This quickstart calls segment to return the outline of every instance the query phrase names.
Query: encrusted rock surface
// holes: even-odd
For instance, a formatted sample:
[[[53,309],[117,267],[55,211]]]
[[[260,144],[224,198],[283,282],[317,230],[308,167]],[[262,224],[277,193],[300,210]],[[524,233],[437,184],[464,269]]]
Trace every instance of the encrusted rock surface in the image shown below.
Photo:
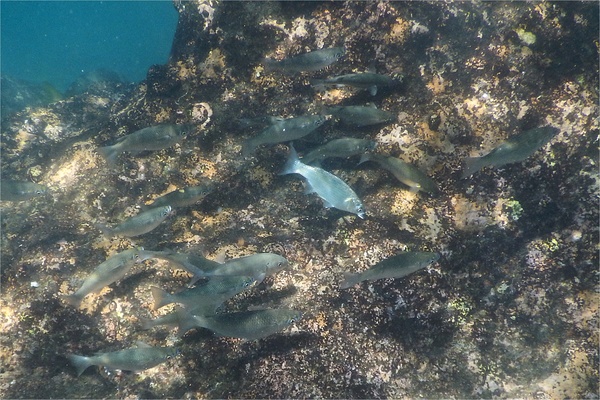
[[[542,2],[409,3],[405,2],[256,2],[175,1],[180,20],[169,64],[150,67],[147,80],[132,88],[121,86],[78,94],[43,108],[30,108],[3,119],[1,151],[2,176],[48,185],[54,198],[2,204],[1,246],[0,393],[2,398],[96,397],[307,398],[469,398],[473,397],[598,398],[598,6],[592,3]],[[228,311],[270,306],[302,309],[306,316],[283,333],[253,343],[215,337],[208,331],[191,332],[180,341],[170,329],[140,330],[139,318],[163,314],[151,309],[150,285],[174,291],[185,286],[188,276],[155,259],[136,266],[124,280],[86,298],[80,311],[67,306],[59,297],[76,289],[86,275],[109,255],[134,245],[233,257],[265,251],[283,254],[293,265],[225,306]],[[348,182],[362,199],[369,216],[364,220],[322,207],[319,198],[304,195],[297,175],[278,176],[288,151],[285,145],[261,147],[250,160],[241,158],[241,143],[259,131],[240,129],[236,118],[266,115],[294,116],[319,112],[326,105],[371,103],[398,115],[397,123],[357,130],[330,123],[296,147],[300,152],[341,135],[377,139],[379,152],[394,155],[425,170],[442,189],[437,198],[410,192],[385,171],[350,160],[328,160],[323,166]],[[198,205],[182,209],[152,232],[134,239],[105,239],[93,224],[120,221],[156,196],[210,179],[217,184],[215,191]],[[154,345],[178,345],[182,356],[142,373],[113,374],[91,368],[78,379],[64,354],[89,354],[129,347],[138,339]],[[554,125],[562,130],[549,144],[522,163],[482,171],[463,181],[459,178],[465,157],[485,154],[510,135],[541,125]],[[196,123],[197,130],[173,148],[136,155],[124,154],[112,170],[95,150],[132,131],[160,123]],[[385,257],[405,249],[441,252],[442,257],[431,268],[403,279],[369,282],[340,292],[342,272],[363,270]],[[345,45],[347,56],[324,71],[293,76],[266,73],[260,64],[263,57],[281,58],[319,48]],[[338,87],[320,93],[309,86],[309,79],[369,70],[404,77],[401,87],[369,93]]]

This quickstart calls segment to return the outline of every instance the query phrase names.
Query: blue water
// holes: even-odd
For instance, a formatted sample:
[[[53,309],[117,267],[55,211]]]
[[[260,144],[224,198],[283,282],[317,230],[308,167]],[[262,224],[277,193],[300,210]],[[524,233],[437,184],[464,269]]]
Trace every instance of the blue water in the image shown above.
[[[171,1],[2,1],[0,3],[1,17],[1,70],[3,74],[36,83],[49,82],[60,91],[65,91],[75,79],[83,73],[103,68],[116,72],[126,81],[136,82],[145,78],[148,66],[167,63],[177,22],[177,13]]]

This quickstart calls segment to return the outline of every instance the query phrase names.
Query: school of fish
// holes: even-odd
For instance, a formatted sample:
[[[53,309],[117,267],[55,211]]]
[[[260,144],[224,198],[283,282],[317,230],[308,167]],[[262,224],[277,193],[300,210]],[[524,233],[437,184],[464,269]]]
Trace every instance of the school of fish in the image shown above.
[[[192,329],[208,329],[218,335],[251,340],[257,340],[280,332],[302,318],[302,311],[283,308],[229,312],[219,311],[223,303],[289,266],[288,260],[275,253],[260,253],[229,260],[210,260],[200,255],[179,252],[169,249],[153,251],[139,247],[124,250],[109,257],[95,268],[74,292],[63,297],[66,304],[78,308],[86,296],[122,279],[133,266],[151,258],[166,260],[174,267],[187,271],[192,277],[187,287],[176,293],[169,293],[159,287],[152,287],[153,308],[158,309],[172,303],[180,304],[174,311],[153,320],[142,320],[142,328],[149,329],[161,325],[177,328],[180,336]],[[377,109],[374,105],[341,105],[324,109],[321,114],[285,118],[266,116],[238,120],[239,126],[246,130],[258,127],[263,131],[246,139],[242,146],[242,157],[253,157],[260,146],[289,142],[289,157],[279,171],[280,175],[297,174],[305,180],[307,194],[314,193],[322,199],[325,208],[334,208],[363,219],[369,217],[358,194],[343,180],[322,167],[323,160],[333,157],[344,158],[360,156],[360,164],[370,161],[387,170],[399,181],[411,190],[437,195],[440,191],[436,182],[420,169],[394,156],[375,153],[377,142],[367,138],[340,137],[316,148],[299,157],[292,142],[311,135],[330,120],[337,121],[346,126],[361,127],[391,123],[396,120],[396,112]],[[174,210],[195,205],[216,188],[214,182],[206,182],[196,186],[184,187],[157,198],[148,206],[142,206],[142,211],[112,227],[99,223],[94,224],[105,236],[133,237],[148,233],[167,220]],[[522,161],[544,146],[560,131],[556,127],[544,126],[514,135],[484,156],[467,159],[462,178],[466,178],[486,167],[495,167]],[[179,354],[179,349],[172,347],[153,347],[141,342],[135,347],[88,356],[66,354],[80,376],[91,365],[135,371],[151,368]],[[195,130],[195,125],[162,124],[141,129],[118,139],[116,143],[97,149],[110,167],[114,167],[120,154],[163,149],[173,146]],[[345,274],[339,288],[346,289],[367,280],[405,277],[435,263],[440,257],[439,253],[422,251],[405,251],[380,261],[365,271]],[[262,62],[266,71],[291,75],[320,70],[342,59],[347,51],[343,47],[332,47],[301,54],[278,61],[266,58]],[[370,72],[346,74],[326,79],[312,79],[310,84],[320,91],[330,87],[353,87],[376,96],[380,88],[392,88],[400,82],[387,76]],[[33,182],[2,180],[0,184],[0,200],[13,202],[51,195],[46,187]]]

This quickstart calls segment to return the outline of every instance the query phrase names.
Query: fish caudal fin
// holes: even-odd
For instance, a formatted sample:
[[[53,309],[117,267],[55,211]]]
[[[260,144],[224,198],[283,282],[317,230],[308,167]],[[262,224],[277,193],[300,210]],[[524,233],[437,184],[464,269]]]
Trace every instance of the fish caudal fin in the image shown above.
[[[154,300],[153,309],[156,310],[164,306],[174,302],[172,295],[160,288],[152,286],[151,289],[152,295]]]
[[[140,318],[139,320],[142,330],[148,330],[158,325],[156,322],[158,320],[155,320],[147,318]]]
[[[194,286],[197,281],[201,279],[206,277],[206,274],[200,274],[196,273],[198,274],[194,274],[191,279],[187,286],[190,288]]]
[[[66,303],[76,308],[79,308],[82,301],[82,298],[74,293],[73,294],[67,295],[62,296]]]
[[[324,80],[320,79],[311,79],[310,82],[310,84],[315,90],[320,91],[324,91],[325,89],[325,85]]]
[[[182,337],[186,332],[199,326],[196,320],[201,317],[194,316],[190,313],[181,307],[177,307],[175,311],[177,315],[178,327],[178,331],[177,336]]]
[[[116,235],[115,234],[111,228],[105,225],[100,223],[97,223],[93,225],[103,233],[107,238],[111,238]]]
[[[290,152],[288,156],[287,160],[282,171],[278,174],[281,175],[296,173],[297,169],[297,167],[300,162],[298,155],[293,145],[293,144],[290,143]]]
[[[272,71],[276,69],[279,69],[277,68],[278,64],[278,61],[268,58],[263,58],[263,61],[262,59],[261,63],[266,71]]]
[[[359,165],[363,163],[371,160],[371,155],[369,153],[365,153],[363,154],[362,154],[358,164],[356,165]]]
[[[359,282],[359,276],[358,274],[348,273],[344,273],[344,279],[341,283],[340,285],[340,289],[345,289],[349,288],[353,286],[357,283]]]
[[[112,145],[114,146],[110,146],[100,147],[98,150],[101,155],[102,155],[109,165],[114,166],[116,162],[116,159],[119,153],[118,149],[117,149],[116,145]]]
[[[461,180],[469,177],[473,174],[481,169],[484,165],[482,161],[482,157],[468,157],[465,161],[465,168],[461,176]]]
[[[245,158],[249,157],[255,150],[257,146],[254,141],[252,137],[251,139],[248,139],[243,143],[242,148],[242,156]]]
[[[66,356],[75,368],[76,368],[78,376],[80,376],[89,366],[93,365],[93,364],[90,357],[76,355],[74,354],[69,354]]]

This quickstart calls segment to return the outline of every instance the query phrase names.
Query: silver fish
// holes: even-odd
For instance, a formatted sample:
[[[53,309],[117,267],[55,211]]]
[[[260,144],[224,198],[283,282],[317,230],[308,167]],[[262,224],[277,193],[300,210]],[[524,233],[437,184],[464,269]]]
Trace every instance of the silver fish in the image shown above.
[[[318,165],[323,160],[327,158],[334,157],[344,158],[370,151],[376,147],[377,142],[365,139],[345,138],[338,138],[340,139],[335,139],[307,153],[301,160],[305,164],[313,164]]]
[[[353,73],[351,74],[347,74],[326,79],[315,79],[311,80],[311,85],[315,87],[336,86],[350,86],[362,89],[368,89],[372,96],[376,95],[379,87],[390,87],[395,85],[399,82],[387,76],[374,73]]]
[[[426,192],[433,194],[439,193],[439,190],[435,182],[419,169],[418,168],[399,159],[394,157],[368,153],[362,156],[359,164],[368,161],[372,161],[378,164],[383,168],[389,171],[401,182],[413,189]]]
[[[166,260],[180,268],[184,269],[194,276],[188,286],[193,285],[198,279],[208,276],[206,271],[211,271],[220,268],[222,264],[218,262],[207,259],[201,256],[187,253],[180,253],[169,250],[168,251],[158,252],[155,256],[155,258]]]
[[[344,273],[344,279],[339,288],[345,289],[365,280],[375,280],[387,278],[398,278],[406,276],[425,267],[439,259],[439,254],[431,252],[403,252],[383,260],[373,266],[369,269],[360,273]]]
[[[184,207],[192,205],[203,199],[205,197],[213,190],[214,184],[210,183],[197,186],[192,186],[170,192],[153,200],[153,203],[148,206],[144,206],[144,208],[152,208],[169,205],[174,208],[179,207]]]
[[[92,356],[84,356],[72,354],[66,356],[76,369],[79,377],[89,366],[96,365],[103,366],[111,368],[132,371],[139,371],[151,368],[170,359],[178,355],[179,351],[173,347],[152,347],[138,341],[138,347],[112,352],[102,353]]]
[[[307,186],[306,193],[315,193],[324,200],[324,205],[327,209],[332,207],[355,214],[364,220],[365,214],[364,207],[356,194],[346,183],[336,176],[320,168],[311,166],[304,164],[299,160],[296,152],[293,146],[290,146],[290,153],[283,170],[280,175],[296,173],[302,175],[306,180]]]
[[[285,120],[284,118],[272,116],[258,116],[260,117],[248,118],[241,118],[237,120],[238,126],[243,129],[256,128],[263,128],[267,126],[271,125],[279,121]]]
[[[107,237],[119,236],[132,237],[144,234],[149,232],[156,228],[161,223],[171,214],[172,209],[170,205],[154,208],[142,212],[130,218],[113,228],[108,227],[102,224],[96,224],[96,227],[102,231]]]
[[[182,335],[190,329],[200,327],[209,329],[221,336],[240,338],[250,340],[260,339],[278,332],[297,321],[302,317],[302,312],[289,309],[271,309],[267,310],[258,310],[220,314],[212,316],[204,316],[189,314],[181,319],[179,334]]]
[[[274,144],[294,140],[305,136],[309,134],[325,123],[330,117],[323,115],[308,115],[281,120],[274,123],[256,136],[245,141],[242,150],[242,155],[245,157],[249,156],[259,146],[265,144]]]
[[[466,159],[466,167],[462,175],[463,180],[486,166],[492,166],[497,167],[512,163],[523,161],[550,141],[560,130],[551,126],[546,126],[529,130],[516,135],[510,138],[501,144],[486,155],[481,157],[470,157]]]
[[[47,187],[33,182],[9,181],[0,181],[0,200],[5,201],[24,201],[36,197],[40,197],[46,195],[48,191]]]
[[[75,307],[79,307],[84,297],[91,293],[96,292],[124,277],[134,264],[144,261],[153,256],[153,252],[145,250],[142,248],[135,248],[123,251],[110,257],[105,261],[96,267],[92,273],[86,278],[82,285],[75,293],[64,296],[65,301],[69,304]]]
[[[148,150],[159,150],[171,147],[183,139],[185,135],[193,130],[195,126],[186,124],[182,125],[166,124],[162,124],[141,129],[118,139],[117,143],[113,145],[99,148],[100,153],[103,155],[109,164],[114,164],[117,156],[121,153],[126,151],[135,153]]]
[[[280,61],[267,58],[263,59],[263,64],[266,70],[276,70],[291,74],[306,71],[317,71],[330,65],[339,60],[345,53],[344,47],[332,47],[313,51],[303,54],[286,58]]]
[[[207,277],[241,275],[251,276],[260,281],[266,276],[270,276],[289,266],[289,262],[283,257],[277,254],[271,253],[258,253],[229,260],[223,263],[212,262],[210,265],[206,264],[202,267],[202,276]]]
[[[211,277],[208,282],[174,294],[170,294],[158,287],[151,287],[152,294],[154,299],[154,310],[172,303],[176,303],[183,304],[187,309],[198,311],[200,308],[214,311],[224,301],[250,288],[264,278],[264,275],[258,279],[251,276],[217,276]]]
[[[181,324],[180,317],[185,315],[185,314],[174,311],[167,314],[158,317],[154,319],[144,318],[140,318],[140,325],[143,330],[148,330],[158,326],[164,325],[172,327],[176,327]]]
[[[390,123],[396,120],[396,116],[388,111],[380,110],[373,106],[336,106],[325,109],[325,113],[333,115],[336,118],[340,120],[345,124],[360,127],[386,123]]]

